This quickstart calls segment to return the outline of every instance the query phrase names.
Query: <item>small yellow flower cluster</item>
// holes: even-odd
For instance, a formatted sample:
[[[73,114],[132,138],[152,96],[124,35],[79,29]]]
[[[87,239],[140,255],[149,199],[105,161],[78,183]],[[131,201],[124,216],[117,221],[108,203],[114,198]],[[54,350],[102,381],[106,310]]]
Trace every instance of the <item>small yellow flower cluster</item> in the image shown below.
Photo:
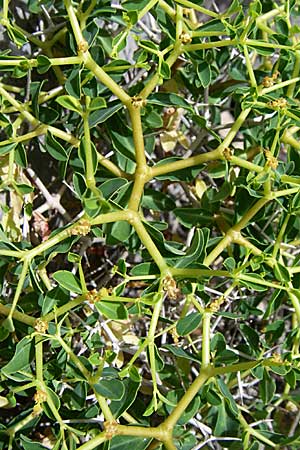
[[[177,287],[176,282],[172,277],[171,275],[168,275],[164,278],[163,283],[163,289],[167,294],[169,297],[169,298],[174,300],[177,299],[179,292],[180,292],[178,288]]]
[[[213,313],[218,312],[220,308],[220,306],[224,303],[225,299],[224,296],[220,296],[220,297],[216,299],[212,302],[209,304],[208,309],[210,311]]]
[[[182,43],[183,44],[187,44],[191,43],[192,39],[191,35],[188,32],[184,31],[180,34],[180,37],[179,38]]]
[[[46,333],[48,329],[48,322],[43,320],[39,318],[35,321],[34,325],[34,329],[39,333]]]
[[[88,302],[93,304],[94,303],[99,301],[104,297],[106,297],[110,295],[111,294],[111,290],[103,287],[98,291],[95,289],[94,289],[90,291],[86,294],[86,299]]]
[[[281,109],[286,108],[287,104],[288,104],[286,99],[281,97],[275,100],[270,101],[267,105],[273,108],[277,108]]]
[[[275,170],[276,169],[278,165],[278,161],[276,157],[275,158],[269,150],[264,150],[265,156],[267,160],[267,165],[273,169]]]
[[[267,76],[263,78],[262,83],[263,87],[267,88],[273,86],[277,80],[278,76],[279,76],[279,72],[277,71],[270,77]]]
[[[283,361],[280,353],[276,352],[275,351],[272,355],[272,359],[274,362],[275,363],[283,363]]]
[[[82,52],[83,53],[87,51],[88,51],[89,45],[88,47],[88,42],[84,40],[78,43],[78,52]]]
[[[173,339],[175,345],[178,346],[179,344],[179,336],[175,327],[171,329],[170,332],[171,335]]]
[[[74,228],[71,229],[70,232],[71,235],[83,235],[83,236],[87,235],[90,231],[91,227],[90,222],[86,219],[81,219]]]
[[[86,295],[86,299],[89,303],[93,303],[92,304],[98,301],[99,301],[99,294],[97,290],[95,289],[88,291]]]
[[[47,399],[47,393],[41,390],[37,390],[35,394],[34,395],[34,401],[37,403],[42,403],[46,401]]]
[[[105,422],[104,423],[104,427],[106,434],[106,438],[109,439],[110,439],[117,433],[118,429],[118,423],[113,421],[107,421]]]
[[[146,104],[146,99],[145,101],[142,97],[134,96],[133,98],[132,96],[131,103],[134,108],[140,108],[145,106]]]
[[[223,151],[223,154],[226,160],[228,160],[228,161],[232,159],[233,153],[233,152],[230,148],[226,147]]]

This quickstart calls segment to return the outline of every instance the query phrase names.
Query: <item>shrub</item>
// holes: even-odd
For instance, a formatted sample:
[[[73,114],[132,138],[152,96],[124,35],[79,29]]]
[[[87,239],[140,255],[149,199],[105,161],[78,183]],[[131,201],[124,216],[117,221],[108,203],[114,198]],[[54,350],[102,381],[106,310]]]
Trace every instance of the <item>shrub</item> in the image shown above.
[[[299,3],[293,1],[233,2],[219,11],[215,3],[180,0],[127,0],[118,5],[105,0],[24,2],[16,3],[3,0],[1,21],[6,48],[1,52],[1,227],[0,231],[1,329],[1,449],[151,449],[246,449],[299,448],[299,332],[300,312],[299,278],[300,144],[299,84],[300,78]]]

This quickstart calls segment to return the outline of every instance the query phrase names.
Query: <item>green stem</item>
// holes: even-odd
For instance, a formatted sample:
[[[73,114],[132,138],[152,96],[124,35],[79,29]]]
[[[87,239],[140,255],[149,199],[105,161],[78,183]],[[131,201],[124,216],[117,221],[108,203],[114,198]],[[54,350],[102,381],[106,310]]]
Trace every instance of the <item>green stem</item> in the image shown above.
[[[210,366],[210,324],[211,316],[212,316],[211,312],[205,311],[202,318],[202,361],[201,370],[205,369]]]
[[[297,319],[299,325],[300,323],[300,303],[298,298],[294,293],[293,291],[289,291],[288,294],[292,304],[295,310],[295,312]]]
[[[235,39],[231,39],[233,40],[225,40],[209,42],[192,44],[188,44],[182,47],[184,52],[190,52],[207,49],[224,47],[229,46],[233,46],[237,44],[239,42]]]
[[[179,42],[183,29],[183,8],[177,4],[176,9],[176,41]]]
[[[101,444],[108,440],[108,439],[106,436],[106,432],[102,432],[95,437],[91,439],[87,442],[79,447],[78,448],[77,450],[92,450],[99,446]]]
[[[13,320],[14,319],[32,327],[34,326],[35,322],[36,319],[24,313],[23,313],[16,310],[12,313]],[[9,316],[11,313],[11,308],[4,305],[0,303],[0,314],[5,316]]]
[[[138,20],[141,20],[147,12],[155,6],[158,1],[159,0],[150,0],[146,6],[140,11],[139,10],[138,16]]]
[[[36,380],[39,382],[43,382],[43,337],[38,335],[35,338],[36,343],[35,346],[35,352],[36,370]]]
[[[9,4],[9,0],[3,0],[3,4],[2,21],[2,25],[5,26],[5,23],[8,22],[8,13],[9,9],[8,8]]]
[[[292,77],[294,78],[278,83],[274,84],[274,85],[267,88],[262,89],[261,94],[261,95],[265,95],[269,93],[283,88],[287,86],[291,87],[297,83],[300,79],[300,77]]]
[[[22,270],[19,279],[15,293],[13,301],[9,314],[7,318],[8,320],[12,321],[13,316],[22,291],[25,280],[30,262],[31,260],[28,258],[24,258]]]
[[[275,43],[273,43],[262,41],[251,39],[245,39],[247,40],[243,43],[249,46],[266,47],[276,49],[280,49],[293,50],[293,46],[286,45],[282,45]]]
[[[214,18],[218,18],[218,14],[212,11],[198,5],[194,3],[187,0],[176,0],[176,3],[178,3],[182,5],[187,8],[191,8],[204,14]]]
[[[292,74],[292,80],[296,80],[289,85],[287,92],[287,96],[288,98],[292,98],[294,94],[294,89],[295,91],[296,84],[299,79],[298,74],[299,76],[300,68],[300,51],[298,50],[296,51],[295,52],[295,62]]]
[[[178,268],[174,267],[173,267],[169,267],[168,270],[174,277],[192,278],[205,277],[230,277],[231,273],[225,270],[202,269]]]
[[[245,159],[232,155],[229,160],[230,163],[246,169],[250,171],[251,172],[256,172],[260,173],[264,171],[264,168]]]
[[[275,259],[282,243],[283,241],[285,232],[290,218],[290,214],[287,214],[282,225],[280,230],[278,234],[274,245],[272,254],[272,258]]]
[[[81,304],[86,300],[85,295],[81,296],[79,296],[72,300],[71,300],[65,304],[51,312],[42,317],[42,321],[50,322],[56,318],[58,318]]]
[[[255,203],[244,215],[238,223],[228,230],[223,238],[209,254],[204,260],[204,264],[209,266],[224,250],[226,247],[236,240],[240,239],[240,232],[249,222],[257,213],[269,200],[265,198],[262,198]]]
[[[131,97],[108,75],[105,72],[93,59],[88,52],[84,60],[85,67],[91,71],[95,76],[101,82],[114,94],[120,99],[123,104],[127,106],[131,104]]]
[[[257,84],[254,72],[250,58],[248,50],[246,45],[244,45],[243,48],[246,64],[250,80],[250,83],[252,87],[257,87]]]
[[[150,368],[153,386],[153,391],[154,407],[157,411],[157,396],[158,390],[156,378],[156,374],[157,370],[156,371],[155,350],[155,342],[154,344],[155,335],[160,313],[162,307],[163,301],[163,294],[160,300],[154,306],[151,320],[147,339],[148,343],[149,356],[150,364]]]
[[[167,429],[173,429],[179,419],[190,403],[198,393],[198,392],[212,374],[212,370],[207,368],[202,370],[195,380],[190,386],[175,407],[168,418],[165,421],[162,426]]]
[[[141,92],[140,91],[139,97],[140,97],[145,100],[152,92],[160,81],[160,75],[157,71],[146,83],[145,86]],[[176,42],[174,46],[174,49],[169,56],[165,62],[171,67],[176,61],[182,52],[184,47],[182,46],[181,42]]]
[[[166,164],[161,164],[158,166],[151,167],[150,170],[151,177],[157,177],[157,176],[194,166],[199,165],[206,162],[222,159],[222,154],[218,147],[217,149],[206,153],[181,160],[174,162]]]
[[[159,251],[149,235],[141,221],[138,217],[135,217],[135,219],[129,222],[132,224],[140,238],[142,242],[147,249],[148,251],[159,268],[161,272],[163,272],[167,270],[167,265],[164,258],[161,255]]]
[[[174,9],[165,1],[163,0],[159,0],[159,5],[166,13],[172,20],[176,20],[175,19],[176,14]]]
[[[83,42],[85,41],[84,37],[83,37],[81,29],[74,9],[71,3],[71,0],[64,0],[65,7],[67,11],[69,18],[70,23],[75,37],[76,42],[78,46]]]
[[[87,187],[93,192],[95,196],[101,198],[100,191],[97,190],[96,185],[95,178],[94,174],[97,168],[94,168],[92,150],[89,121],[89,116],[88,112],[84,112],[82,116],[83,116],[84,136],[85,161],[86,165],[85,171],[86,181]]]

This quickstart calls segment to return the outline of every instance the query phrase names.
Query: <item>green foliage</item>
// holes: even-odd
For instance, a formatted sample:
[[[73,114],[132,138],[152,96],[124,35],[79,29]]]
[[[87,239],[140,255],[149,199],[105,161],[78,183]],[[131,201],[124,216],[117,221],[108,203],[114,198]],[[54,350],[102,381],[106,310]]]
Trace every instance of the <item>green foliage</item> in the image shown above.
[[[88,0],[83,2],[31,0],[17,3],[2,0],[0,23],[3,29],[0,58],[0,322],[0,409],[0,449],[106,450],[145,449],[190,450],[198,448],[259,449],[299,449],[300,309],[300,178],[299,109],[300,93],[299,4],[295,1],[216,2],[181,0],[120,1]]]

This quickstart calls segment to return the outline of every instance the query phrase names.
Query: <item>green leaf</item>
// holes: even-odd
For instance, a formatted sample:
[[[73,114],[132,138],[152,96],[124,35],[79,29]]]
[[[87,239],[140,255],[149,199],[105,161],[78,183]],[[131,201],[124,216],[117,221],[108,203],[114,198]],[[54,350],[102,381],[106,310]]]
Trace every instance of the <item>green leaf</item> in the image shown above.
[[[180,336],[184,336],[189,334],[199,327],[202,317],[202,315],[198,312],[194,312],[192,313],[187,315],[183,318],[178,321],[176,327],[177,332]]]
[[[146,263],[141,263],[136,265],[132,268],[130,273],[131,273],[132,276],[156,275],[160,272],[158,267],[155,263],[151,262],[144,262]]]
[[[148,114],[146,114],[144,118],[146,123],[149,128],[161,128],[163,125],[163,120],[160,114],[158,114],[155,110],[151,110]]]
[[[26,168],[28,164],[26,152],[24,147],[25,146],[19,143],[16,147],[15,150],[15,161],[20,167],[25,168]]]
[[[251,274],[247,274],[247,280],[239,280],[240,284],[249,288],[249,289],[253,289],[257,291],[261,291],[261,292],[269,289],[268,287],[264,285],[265,280],[264,279],[263,277],[258,274],[252,273]]]
[[[45,450],[49,447],[46,447],[37,442],[35,442],[31,440],[25,436],[21,434],[20,437],[21,442],[22,444],[22,448],[25,450]]]
[[[47,397],[50,398],[56,409],[57,410],[59,410],[61,405],[60,399],[58,395],[50,388],[48,386],[44,389],[46,389]],[[42,407],[45,413],[50,419],[55,420],[55,416],[53,414],[52,410],[49,405],[48,402],[43,402],[42,405]]]
[[[15,185],[17,192],[23,195],[33,192],[34,188],[30,185],[23,183],[19,183],[21,184],[15,184]]]
[[[205,23],[198,28],[197,27],[197,31],[210,31],[221,32],[226,31],[226,29],[223,22],[221,20],[217,19],[213,19]]]
[[[116,320],[126,320],[128,317],[128,313],[126,308],[122,302],[113,301],[111,302],[102,300],[102,301],[94,303],[99,312],[109,319]]]
[[[32,360],[33,356],[33,343],[31,337],[25,337],[20,341],[16,344],[16,350],[12,358],[9,363],[2,367],[1,372],[6,376],[10,377],[10,375],[15,373],[28,367]]]
[[[288,282],[291,280],[289,271],[288,270],[286,267],[278,262],[276,262],[274,266],[274,274],[277,280],[284,283],[284,282]]]
[[[122,7],[127,11],[141,11],[149,2],[149,0],[139,0],[137,3],[136,0],[128,0],[122,3]]]
[[[192,398],[190,402],[178,420],[178,425],[183,425],[189,422],[195,415],[198,411],[200,407],[200,397],[201,396],[197,395]],[[166,409],[169,414],[174,410],[174,406],[170,405],[177,405],[180,400],[184,396],[184,392],[181,388],[176,390],[170,390],[167,395],[167,399],[169,400],[170,404],[167,403],[165,406]]]
[[[44,297],[42,296],[39,301],[39,304],[42,308],[42,315],[45,315],[58,305],[61,305],[65,303],[69,300],[70,296],[66,291],[59,286],[56,287],[48,291]]]
[[[294,196],[292,200],[292,210],[294,211],[298,211],[300,208],[300,189],[299,192],[297,192]]]
[[[259,389],[260,397],[265,405],[268,405],[272,400],[274,396],[276,389],[276,385],[274,380],[269,374],[266,368],[265,370],[264,368],[263,377],[259,384]]]
[[[147,305],[151,305],[149,306],[156,304],[161,298],[161,294],[157,292],[150,292],[144,295],[144,293],[140,298],[140,302]]]
[[[142,207],[147,208],[155,211],[159,211],[166,210],[170,211],[174,209],[176,205],[173,199],[169,196],[161,192],[154,190],[155,189],[146,188],[142,199]]]
[[[189,110],[193,113],[193,109],[189,103],[182,97],[177,94],[173,93],[170,93],[158,92],[149,96],[148,101],[147,99],[147,104],[153,104],[165,107],[168,106],[172,106]]]
[[[146,450],[149,446],[150,443],[152,439],[138,437],[132,436],[115,436],[111,439],[110,444],[110,450],[120,450],[129,449],[131,448],[135,450]]]
[[[123,135],[116,131],[112,130],[110,130],[110,134],[112,139],[112,144],[116,151],[120,153],[127,158],[135,162],[135,155],[133,137],[132,135]]]
[[[37,71],[39,74],[43,74],[47,72],[51,66],[52,65],[51,62],[47,56],[43,55],[38,55],[37,60]]]
[[[113,225],[110,232],[111,236],[118,240],[118,241],[123,242],[127,241],[132,231],[132,226],[126,221],[118,221],[113,224]]]
[[[82,294],[82,288],[79,279],[76,277],[70,272],[65,270],[59,270],[53,274],[53,279],[61,286],[71,292],[77,293],[78,294]]]
[[[236,263],[233,257],[229,257],[225,259],[224,263],[223,263],[225,268],[231,273],[235,270],[236,266]]]
[[[179,347],[169,344],[165,344],[162,349],[166,349],[174,355],[179,358],[182,358],[190,360],[198,363],[199,365],[201,361],[192,354],[186,351]]]
[[[225,400],[229,407],[231,411],[234,416],[238,416],[239,414],[239,410],[233,397],[227,386],[224,381],[220,378],[217,381],[217,383],[219,387],[220,392],[223,394]]]
[[[265,328],[265,336],[266,340],[269,345],[274,345],[276,342],[282,335],[284,331],[285,323],[283,320],[276,320],[272,323],[269,323]]]
[[[205,88],[209,86],[211,82],[211,75],[212,77],[210,66],[205,60],[201,61],[197,64],[197,73],[202,86]]]
[[[7,32],[10,38],[16,45],[19,48],[26,44],[28,41],[25,35],[21,32],[19,28],[17,28],[10,24],[9,23],[6,27]]]
[[[226,342],[224,337],[223,334],[222,334],[218,332],[213,337],[211,341],[211,350],[212,352],[216,352],[217,354],[225,350],[226,346]]]
[[[224,399],[222,399],[221,405],[215,406],[212,408],[217,411],[217,418],[214,429],[214,435],[217,436],[235,435],[236,431],[238,427],[236,423],[231,417],[228,413],[227,406]]]
[[[43,123],[50,125],[56,122],[59,116],[59,112],[55,109],[48,106],[40,106],[39,109],[39,120]]]
[[[272,48],[266,47],[259,45],[251,44],[252,45],[248,45],[249,49],[255,49],[258,54],[265,56],[269,56],[273,54],[274,53],[274,49]],[[259,44],[259,42],[257,43]]]
[[[61,95],[63,96],[59,96],[56,100],[60,105],[69,110],[74,111],[80,114],[82,113],[82,108],[80,103],[79,100],[69,95]]]
[[[89,105],[89,111],[93,111],[98,110],[104,108],[106,108],[107,104],[105,99],[102,97],[97,97],[92,99]]]
[[[97,393],[106,398],[113,400],[121,400],[125,392],[125,388],[123,384],[120,380],[114,379],[102,379],[99,383],[95,384],[94,387]]]
[[[110,404],[110,408],[114,417],[117,419],[120,416],[132,405],[135,400],[137,396],[140,385],[140,381],[136,381],[132,380],[133,379],[129,377],[122,380],[122,382],[125,390],[124,394],[120,400],[113,400]],[[133,369],[135,368],[133,365]]]
[[[39,104],[39,100],[41,89],[43,85],[44,81],[40,82],[32,82],[30,85],[31,103],[31,107],[34,115],[39,119],[39,109],[40,105]]]
[[[45,147],[49,154],[55,159],[59,161],[67,161],[68,159],[68,155],[64,147],[52,136],[50,132],[48,132],[46,136]]]
[[[100,123],[104,123],[105,121],[111,117],[118,111],[122,108],[123,108],[123,104],[118,102],[118,103],[103,109],[98,109],[94,111],[93,110],[89,116],[89,125],[91,129]]]
[[[207,228],[200,229],[196,229],[191,243],[186,253],[186,255],[179,259],[178,263],[176,263],[176,267],[185,268],[189,266],[196,261],[202,263],[205,256],[205,250],[208,242],[210,230]]]
[[[204,225],[209,225],[213,220],[212,215],[207,212],[201,208],[175,208],[173,211],[180,223],[188,228],[195,226]]]
[[[81,73],[82,69],[80,67],[76,67],[78,68],[73,69],[70,74],[65,84],[65,88],[68,94],[76,99],[80,100],[81,96]]]
[[[102,193],[103,197],[106,199],[108,199],[116,193],[120,188],[128,183],[128,180],[123,178],[113,178],[115,179],[108,180],[101,184],[99,188]]]
[[[165,61],[161,61],[160,71],[159,72],[161,77],[165,79],[170,79],[171,77],[171,70],[169,66]]]
[[[245,324],[240,324],[240,329],[245,339],[249,345],[252,350],[256,353],[258,353],[260,349],[260,339],[258,333],[252,328]]]
[[[10,152],[15,149],[18,144],[15,142],[8,143],[3,145],[0,141],[0,156],[1,156]]]
[[[290,370],[285,376],[284,378],[291,388],[293,391],[296,387],[297,379],[297,375],[298,375],[295,370]]]

